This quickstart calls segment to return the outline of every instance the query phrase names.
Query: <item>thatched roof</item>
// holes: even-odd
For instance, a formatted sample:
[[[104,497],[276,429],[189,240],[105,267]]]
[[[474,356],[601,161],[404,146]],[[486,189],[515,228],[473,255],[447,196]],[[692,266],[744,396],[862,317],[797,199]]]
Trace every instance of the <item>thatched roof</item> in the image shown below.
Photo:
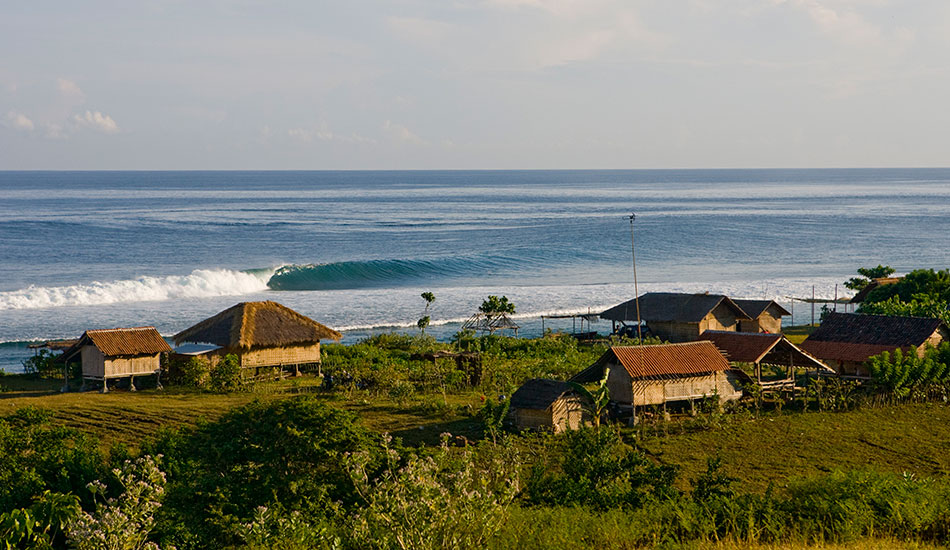
[[[515,391],[510,400],[510,407],[514,409],[526,409],[545,410],[561,397],[574,391],[572,386],[566,382],[542,379],[530,379]]]
[[[828,315],[815,332],[810,335],[801,345],[804,350],[823,360],[833,360],[862,362],[885,351],[916,348],[922,345],[939,329],[949,330],[940,319],[902,316],[873,315],[849,313],[832,313]]]
[[[177,345],[183,342],[208,343],[232,349],[249,349],[253,347],[276,347],[290,345],[315,343],[325,339],[339,340],[343,335],[293,310],[273,301],[261,301],[259,302],[242,302],[175,335],[174,340]]]
[[[732,300],[749,316],[754,319],[758,318],[770,308],[773,308],[776,314],[780,316],[790,316],[790,312],[773,300],[759,300],[737,299]]]
[[[639,298],[639,308],[641,320],[648,322],[670,322],[697,323],[722,304],[733,312],[738,319],[750,319],[745,311],[727,296],[715,294],[701,293],[694,294],[658,292],[642,294]],[[616,321],[637,321],[637,307],[636,298],[613,307],[601,313],[601,318]]]
[[[93,345],[106,356],[130,356],[151,355],[159,353],[170,352],[171,348],[154,327],[142,327],[86,330],[79,340],[63,353],[62,360],[68,359],[81,351],[82,347],[89,345]]]
[[[633,379],[656,379],[685,377],[730,370],[731,366],[719,350],[709,340],[684,343],[635,346],[612,346],[591,366],[572,377],[571,381],[584,383],[602,379],[605,366],[612,364],[620,364]]]

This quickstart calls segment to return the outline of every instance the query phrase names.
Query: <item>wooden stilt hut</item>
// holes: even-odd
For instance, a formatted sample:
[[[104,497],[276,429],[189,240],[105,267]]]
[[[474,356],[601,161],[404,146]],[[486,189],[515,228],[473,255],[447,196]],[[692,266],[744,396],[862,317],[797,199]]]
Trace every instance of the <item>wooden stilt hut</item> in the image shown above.
[[[170,352],[171,348],[154,327],[143,327],[89,330],[83,333],[79,340],[64,352],[60,360],[67,363],[78,355],[81,359],[82,367],[83,389],[89,381],[101,381],[103,393],[108,392],[108,380],[130,378],[130,390],[135,391],[134,376],[160,375],[161,367],[160,354]]]
[[[176,334],[174,340],[177,346],[185,342],[197,344],[212,344],[203,356],[207,358],[213,368],[224,355],[233,354],[238,357],[242,368],[255,370],[251,375],[259,375],[262,369],[276,369],[292,368],[295,374],[299,374],[302,370],[319,369],[321,364],[320,342],[325,339],[340,340],[342,334],[274,301],[240,303]]]

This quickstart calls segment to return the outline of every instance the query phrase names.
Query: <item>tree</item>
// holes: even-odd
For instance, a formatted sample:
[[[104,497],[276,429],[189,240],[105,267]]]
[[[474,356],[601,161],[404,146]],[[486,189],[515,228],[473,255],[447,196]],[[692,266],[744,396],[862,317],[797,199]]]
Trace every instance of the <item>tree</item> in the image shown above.
[[[862,276],[852,278],[845,282],[844,286],[852,290],[859,291],[863,290],[873,279],[887,277],[896,271],[889,266],[878,265],[877,267],[871,268],[860,268],[856,271]]]
[[[482,304],[479,308],[479,311],[485,314],[489,318],[493,318],[500,315],[507,314],[515,314],[515,305],[508,300],[506,296],[499,297],[495,295],[490,295]]]
[[[431,292],[422,292],[421,297],[425,300],[426,304],[423,317],[417,321],[417,326],[420,330],[422,334],[425,334],[425,330],[429,325],[431,320],[428,312],[431,305],[436,299],[435,295]]]
[[[600,420],[610,403],[609,390],[607,384],[610,368],[605,368],[603,377],[596,388],[592,391],[580,384],[575,382],[568,382],[572,387],[576,391],[584,398],[587,403],[587,409],[591,413],[594,427],[599,428],[600,424]]]

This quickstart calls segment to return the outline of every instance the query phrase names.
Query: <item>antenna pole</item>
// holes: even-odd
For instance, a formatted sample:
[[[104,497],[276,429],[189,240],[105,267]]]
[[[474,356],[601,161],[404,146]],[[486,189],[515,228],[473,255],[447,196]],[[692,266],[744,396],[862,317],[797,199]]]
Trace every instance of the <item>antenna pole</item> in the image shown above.
[[[637,330],[639,343],[642,343],[642,335],[641,320],[639,302],[639,296],[637,276],[635,253],[634,224],[636,217],[635,213],[633,213],[629,216],[631,233],[631,243],[633,266],[633,270],[635,290],[635,299],[637,318]]]

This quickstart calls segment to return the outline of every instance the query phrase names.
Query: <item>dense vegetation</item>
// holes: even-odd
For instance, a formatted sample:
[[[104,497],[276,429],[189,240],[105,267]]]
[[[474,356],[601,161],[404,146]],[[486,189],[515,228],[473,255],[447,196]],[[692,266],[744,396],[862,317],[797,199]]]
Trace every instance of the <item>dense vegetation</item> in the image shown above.
[[[875,384],[861,388],[837,381],[816,382],[791,402],[759,395],[726,411],[711,399],[670,419],[648,409],[634,428],[608,424],[561,435],[509,433],[502,424],[509,394],[520,381],[532,377],[566,378],[598,358],[608,343],[583,344],[562,335],[533,340],[462,334],[448,345],[424,336],[382,335],[353,346],[325,345],[325,372],[335,383],[322,386],[304,379],[230,387],[211,382],[211,373],[199,373],[200,388],[117,394],[68,394],[31,399],[56,409],[8,408],[0,419],[0,537],[12,548],[251,548],[475,548],[678,547],[701,541],[731,540],[739,547],[755,543],[865,542],[872,540],[950,542],[950,436],[950,409],[944,401],[950,346],[930,350],[923,360],[892,354],[874,359]],[[473,379],[467,365],[452,358],[430,359],[439,350],[479,351],[479,377]],[[138,425],[130,437],[104,445],[95,438],[129,426]],[[195,422],[187,420],[197,410],[208,418]]]
[[[917,269],[903,276],[895,283],[879,286],[870,291],[859,309],[859,313],[929,317],[939,318],[950,324],[950,270]],[[893,274],[894,270],[888,266],[879,266],[875,268],[862,268],[857,271],[864,277],[852,278],[845,285],[855,290],[862,290],[873,278],[884,277]]]

